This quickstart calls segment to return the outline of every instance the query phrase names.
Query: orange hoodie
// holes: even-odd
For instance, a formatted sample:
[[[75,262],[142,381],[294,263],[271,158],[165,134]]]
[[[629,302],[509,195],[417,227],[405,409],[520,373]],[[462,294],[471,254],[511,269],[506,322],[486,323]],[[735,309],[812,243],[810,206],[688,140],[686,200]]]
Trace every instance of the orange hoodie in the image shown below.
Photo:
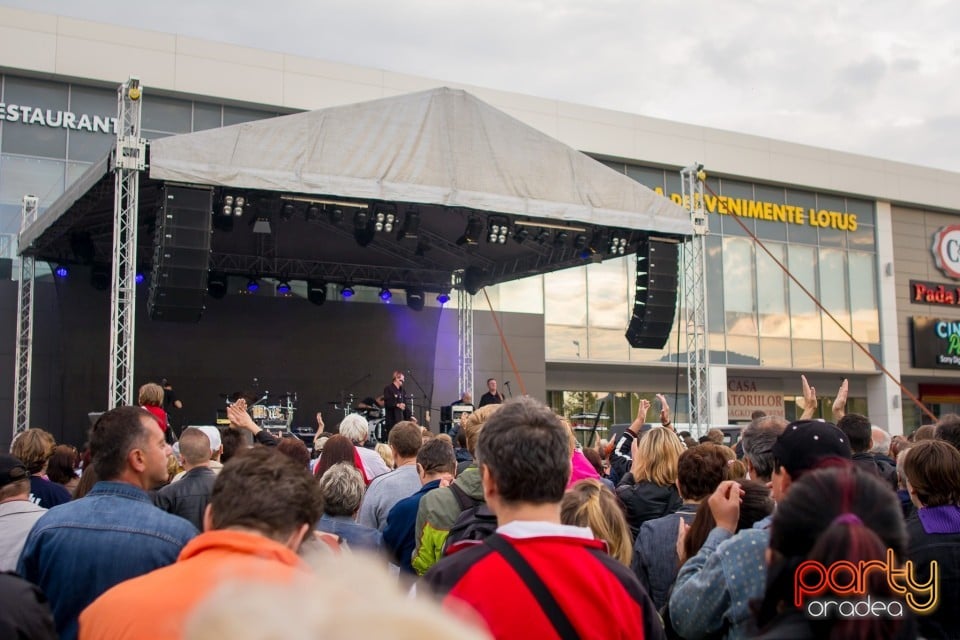
[[[182,635],[184,621],[207,595],[222,584],[230,582],[289,583],[308,570],[297,554],[281,544],[254,533],[228,530],[215,530],[198,535],[184,547],[176,563],[119,584],[104,593],[83,611],[79,620],[79,639],[84,640],[180,639]]]

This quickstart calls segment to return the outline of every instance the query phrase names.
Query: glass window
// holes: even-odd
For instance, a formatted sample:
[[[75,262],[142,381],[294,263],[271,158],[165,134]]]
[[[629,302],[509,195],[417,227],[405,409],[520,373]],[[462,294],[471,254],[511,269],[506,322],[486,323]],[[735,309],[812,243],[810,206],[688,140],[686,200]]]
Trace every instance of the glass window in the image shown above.
[[[812,339],[819,340],[821,336],[820,315],[814,303],[800,287],[791,280],[789,286],[789,296],[792,336],[796,339]],[[813,247],[790,245],[788,249],[788,267],[796,279],[813,295],[817,296],[816,283],[816,255]],[[798,348],[794,348],[795,359]],[[817,349],[819,359],[819,345]]]
[[[756,285],[754,277],[754,247],[749,239],[723,238],[723,259],[725,314],[725,324],[728,335],[757,336],[756,309]]]
[[[744,227],[752,233],[756,234],[755,219],[732,214],[721,216],[722,224],[722,234],[728,236],[737,236],[748,237],[748,234]]]
[[[760,342],[760,365],[768,367],[781,367],[788,368],[792,367],[792,361],[791,344],[789,338],[773,338],[761,333]]]
[[[113,135],[108,135],[101,132],[71,131],[69,135],[69,145],[68,158],[73,161],[94,162],[99,160],[106,155],[115,143],[116,139]]]
[[[741,336],[727,335],[727,364],[731,366],[744,365],[760,365],[760,357],[757,336]]]
[[[544,318],[546,323],[551,324],[586,327],[586,271],[582,266],[544,274]]]
[[[817,199],[817,210],[823,210],[845,212],[846,210],[846,204],[844,198],[831,195],[818,194]]]
[[[866,201],[853,198],[846,198],[846,212],[857,214],[857,220],[858,224],[862,224],[875,225],[875,204],[871,201]]]
[[[624,330],[629,320],[631,307],[633,300],[628,300],[628,290],[632,295],[634,288],[628,285],[626,264],[628,259],[625,257],[588,265],[586,272],[587,276],[588,294],[587,301],[589,325],[595,327]],[[630,256],[631,261],[635,258]]]
[[[643,185],[651,189],[661,188],[665,189],[664,171],[659,169],[631,166],[633,165],[626,165],[626,175]],[[623,170],[622,162],[619,166],[621,171]]]
[[[158,132],[175,133],[187,133],[191,131],[192,113],[192,103],[188,101],[157,96],[150,96],[148,100],[144,100],[142,108],[142,129]]]
[[[222,122],[222,110],[220,105],[199,102],[195,102],[193,106],[193,131],[200,131],[220,127]]]
[[[276,113],[259,110],[228,106],[223,106],[223,126],[228,126],[239,123],[276,117]]]
[[[782,268],[762,249],[758,249],[756,253],[757,267],[757,292],[759,323],[759,332],[762,337],[779,337],[788,338],[790,334],[790,315],[787,308],[787,277]],[[767,242],[766,246],[776,259],[785,265],[785,245]]]
[[[606,329],[589,327],[589,359],[594,360],[626,362],[630,359],[630,346],[625,337],[625,332],[623,328],[617,329]],[[581,349],[583,357],[588,355]]]
[[[500,311],[509,312],[542,314],[544,310],[543,301],[543,277],[538,275],[500,284],[496,288],[499,292],[500,302],[498,307]]]
[[[829,369],[835,369],[848,370],[852,368],[852,359],[851,344],[848,340],[843,342],[839,341],[826,340],[823,342],[824,364],[824,368]]]
[[[679,195],[683,194],[679,172],[675,171],[664,172],[665,184],[666,188],[665,193],[667,197],[675,193]]]
[[[40,208],[45,209],[64,191],[64,161],[47,159],[3,155],[0,159],[0,202],[17,206],[18,217],[24,194],[38,196]],[[19,228],[19,218],[16,226]]]
[[[875,227],[858,223],[857,231],[847,232],[848,239],[848,243],[851,249],[856,249],[866,251],[875,251]]]
[[[809,371],[815,369],[820,369],[823,367],[822,344],[819,340],[807,340],[793,339],[793,366],[802,371]]]
[[[721,336],[721,341],[725,331],[724,318],[724,288],[723,265],[721,245],[722,239],[718,236],[712,235],[706,237],[706,253],[705,260],[707,273],[716,276],[707,280],[707,319],[708,331],[712,334]]]
[[[823,312],[823,340],[848,340],[844,330],[850,330],[850,319],[847,290],[847,280],[845,267],[844,252],[836,249],[821,249],[819,253],[819,273],[820,290],[819,299],[824,308],[839,322],[840,327]]]
[[[68,110],[68,85],[39,80],[6,76],[4,84],[4,97],[7,118],[12,117],[15,108],[20,120],[3,120],[2,152],[63,159],[65,155],[67,135],[67,129],[62,127],[63,112]]]
[[[118,101],[116,90],[105,89],[75,85],[71,85],[70,92],[70,110],[76,113],[87,113],[91,115],[97,115],[113,118],[117,117]]]
[[[549,324],[545,324],[545,355],[548,360],[574,360],[588,357],[588,347],[586,331],[586,327],[575,327]]]
[[[849,275],[850,306],[854,339],[864,343],[879,343],[879,323],[876,287],[877,278],[876,274],[875,255],[856,251],[848,251]]]

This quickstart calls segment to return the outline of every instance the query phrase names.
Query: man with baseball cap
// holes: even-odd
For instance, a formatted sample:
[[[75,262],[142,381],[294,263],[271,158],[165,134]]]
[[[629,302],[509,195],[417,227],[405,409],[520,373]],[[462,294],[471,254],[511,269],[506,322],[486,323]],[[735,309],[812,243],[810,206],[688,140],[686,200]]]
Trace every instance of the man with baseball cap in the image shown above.
[[[756,523],[754,528],[736,532],[739,515],[740,487],[735,481],[722,482],[708,501],[716,523],[699,552],[681,567],[669,603],[670,618],[676,632],[683,637],[700,637],[722,633],[728,638],[746,638],[750,619],[749,600],[764,596],[766,572],[765,552],[769,541],[770,516]],[[852,454],[847,437],[833,424],[818,420],[800,420],[789,424],[773,445],[773,474],[771,480],[772,497],[777,501],[782,500],[792,484],[808,471],[829,466],[849,465]]]
[[[30,475],[25,465],[15,456],[8,454],[0,454],[0,571],[15,571],[17,561],[27,536],[33,525],[47,510],[29,500],[30,488]]]

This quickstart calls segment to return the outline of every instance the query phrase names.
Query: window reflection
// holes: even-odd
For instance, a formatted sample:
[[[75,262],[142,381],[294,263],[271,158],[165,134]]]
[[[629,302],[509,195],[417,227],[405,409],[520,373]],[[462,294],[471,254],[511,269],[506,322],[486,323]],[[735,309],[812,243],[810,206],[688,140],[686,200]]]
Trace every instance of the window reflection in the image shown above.
[[[589,332],[589,359],[594,360],[624,362],[629,361],[630,346],[625,337],[623,329],[605,329],[590,327]]]
[[[489,289],[497,289],[500,304],[496,307],[501,311],[508,312],[542,314],[544,310],[543,293],[543,277],[539,275],[503,283]]]
[[[753,265],[753,243],[750,239],[725,238],[723,242],[723,267],[726,332],[731,335],[744,335],[757,336],[756,313],[756,288]]]
[[[545,355],[547,359],[562,360],[573,360],[584,359],[588,357],[587,351],[588,345],[585,327],[574,327],[551,324],[545,324]]]
[[[622,333],[628,323],[633,300],[628,300],[627,261],[625,257],[587,266],[588,304],[587,312],[590,326],[603,328],[616,329]],[[630,255],[630,260],[635,259]]]
[[[819,256],[820,291],[819,298],[821,303],[828,313],[822,311],[823,321],[823,340],[844,340],[848,339],[844,330],[850,331],[850,317],[847,296],[847,280],[845,269],[844,253],[840,250],[834,249],[820,249]],[[830,315],[837,321],[831,320]]]
[[[814,303],[802,289],[791,280],[789,287],[789,297],[792,334],[795,339],[820,339],[821,335],[820,315]],[[816,296],[816,259],[813,247],[791,245],[788,249],[788,265],[792,274],[809,292]],[[800,362],[796,361],[798,350],[794,349],[795,366],[801,366]]]
[[[766,243],[766,247],[775,258],[770,257],[766,251],[760,250],[756,251],[757,267],[757,292],[760,335],[764,337],[790,337],[790,316],[788,312],[786,295],[787,289],[787,277],[783,270],[774,259],[783,264],[785,259],[785,246],[774,243]]]
[[[544,314],[546,324],[552,324],[585,327],[587,314],[586,281],[586,270],[582,266],[544,274]]]

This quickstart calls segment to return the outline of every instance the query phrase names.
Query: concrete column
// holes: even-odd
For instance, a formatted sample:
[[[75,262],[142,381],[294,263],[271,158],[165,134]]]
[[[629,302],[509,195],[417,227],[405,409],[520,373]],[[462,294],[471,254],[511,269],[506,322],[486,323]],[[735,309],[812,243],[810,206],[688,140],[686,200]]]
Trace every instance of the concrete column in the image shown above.
[[[891,203],[877,201],[875,234],[876,238],[878,285],[878,303],[880,327],[881,361],[896,381],[901,379],[899,353],[900,337],[897,330],[896,284],[894,274],[894,260]],[[886,429],[894,435],[903,433],[903,417],[901,407],[901,392],[898,385],[885,374],[867,378],[867,397],[869,418],[873,424]]]

